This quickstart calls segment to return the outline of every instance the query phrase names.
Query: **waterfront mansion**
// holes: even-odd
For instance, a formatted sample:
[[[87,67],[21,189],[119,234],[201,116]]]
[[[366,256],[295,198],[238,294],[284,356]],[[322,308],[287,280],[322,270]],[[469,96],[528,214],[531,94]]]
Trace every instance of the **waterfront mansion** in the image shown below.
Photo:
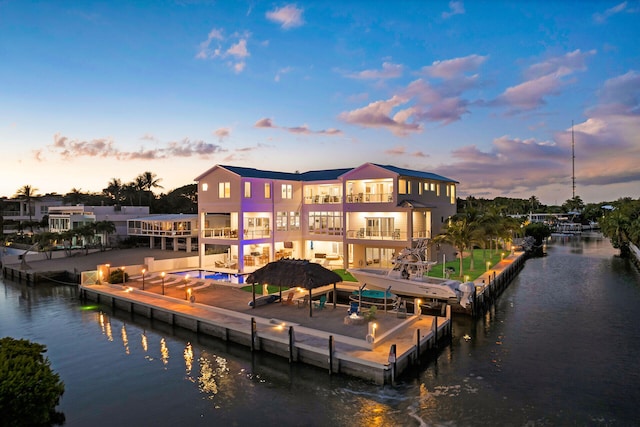
[[[203,269],[244,273],[252,271],[272,261],[284,258],[308,259],[331,268],[344,268],[362,266],[390,267],[393,254],[408,246],[417,238],[429,238],[440,233],[448,218],[456,213],[456,181],[436,174],[385,165],[367,163],[355,168],[312,171],[300,173],[287,173],[232,166],[217,165],[195,178],[198,186],[199,244],[200,265]],[[432,259],[439,259],[439,248],[433,247],[428,255]],[[205,263],[205,255],[218,254],[214,258],[206,257],[211,266]]]

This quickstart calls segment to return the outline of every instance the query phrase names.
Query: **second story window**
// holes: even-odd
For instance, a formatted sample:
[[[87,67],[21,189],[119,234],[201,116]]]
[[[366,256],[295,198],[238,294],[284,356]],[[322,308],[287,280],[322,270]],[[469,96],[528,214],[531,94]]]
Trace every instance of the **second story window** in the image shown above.
[[[251,182],[245,182],[244,185],[244,198],[251,198]]]
[[[223,198],[230,198],[230,182],[219,182],[219,193],[218,197],[222,199]]]
[[[208,185],[207,183],[203,183],[202,186],[202,191],[208,191]]]
[[[282,199],[292,199],[292,185],[290,184],[282,184]]]
[[[265,183],[264,186],[264,195],[265,199],[270,199],[271,197],[271,187],[270,183]]]
[[[407,194],[407,181],[404,179],[399,179],[398,182],[398,193],[401,194]]]

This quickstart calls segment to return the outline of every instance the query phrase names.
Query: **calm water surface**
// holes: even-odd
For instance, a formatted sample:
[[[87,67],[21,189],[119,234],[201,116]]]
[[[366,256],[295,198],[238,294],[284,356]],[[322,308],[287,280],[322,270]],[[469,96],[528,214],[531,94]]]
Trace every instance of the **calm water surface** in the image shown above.
[[[259,354],[252,356],[246,348],[227,344],[137,316],[79,302],[74,288],[51,286],[28,287],[6,281],[0,285],[0,336],[22,337],[47,345],[51,365],[67,385],[59,410],[66,415],[66,426],[199,425],[421,426],[545,426],[568,425],[618,426],[637,425],[640,418],[640,323],[637,319],[640,305],[640,276],[627,261],[619,259],[607,240],[593,238],[561,238],[550,243],[547,257],[528,260],[525,267],[489,313],[479,320],[455,319],[453,343],[419,370],[409,374],[394,386],[381,387],[343,377],[331,377],[323,370],[288,364],[281,359]]]

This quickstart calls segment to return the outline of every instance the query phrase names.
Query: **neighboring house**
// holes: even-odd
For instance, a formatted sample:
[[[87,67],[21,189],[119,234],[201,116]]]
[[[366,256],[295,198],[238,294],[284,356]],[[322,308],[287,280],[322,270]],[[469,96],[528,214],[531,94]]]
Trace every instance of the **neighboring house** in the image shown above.
[[[128,220],[128,227],[127,234],[130,236],[140,236],[149,237],[150,248],[154,248],[157,239],[160,239],[160,246],[162,250],[167,250],[167,242],[170,242],[174,252],[184,247],[187,252],[191,252],[193,244],[198,242],[198,214],[161,214],[135,218]]]
[[[94,206],[74,205],[72,206],[63,206],[51,207],[49,210],[49,231],[54,232],[63,232],[71,230],[76,230],[84,225],[104,221],[109,221],[113,223],[115,227],[115,233],[108,235],[105,233],[95,233],[95,243],[111,244],[127,237],[127,220],[149,214],[149,207],[145,206]],[[76,237],[72,244],[77,245],[83,245],[82,238]]]
[[[447,219],[456,213],[456,181],[436,174],[384,165],[367,163],[353,169],[340,169],[299,173],[286,173],[231,166],[216,165],[195,179],[198,184],[198,211],[200,227],[199,248],[201,268],[215,268],[204,264],[204,255],[210,247],[226,246],[232,268],[240,272],[251,271],[272,261],[285,257],[310,259],[328,266],[345,268],[370,264],[382,267],[389,267],[394,253],[408,246],[417,238],[430,238],[440,232]],[[438,255],[436,248],[428,255],[434,260]]]
[[[63,197],[59,195],[50,194],[52,195],[36,196],[32,197],[30,203],[27,199],[19,197],[15,198],[2,198],[2,210],[1,214],[4,222],[4,233],[8,234],[18,232],[17,223],[25,223],[29,221],[40,222],[48,215],[50,207],[61,206],[63,203]]]

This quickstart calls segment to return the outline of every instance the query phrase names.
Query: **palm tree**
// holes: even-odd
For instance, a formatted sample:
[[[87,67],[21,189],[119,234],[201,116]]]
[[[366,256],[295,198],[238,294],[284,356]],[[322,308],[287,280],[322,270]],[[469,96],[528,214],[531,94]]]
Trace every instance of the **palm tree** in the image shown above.
[[[120,204],[122,200],[122,195],[124,188],[120,179],[116,178],[112,178],[108,183],[107,187],[102,190],[105,195],[109,197],[113,200],[115,204]]]
[[[82,193],[81,189],[77,188],[74,187],[64,197],[64,198],[68,204],[75,205],[80,204],[83,200],[85,195]]]
[[[463,262],[464,252],[475,239],[474,236],[476,232],[474,229],[474,225],[470,224],[466,217],[460,217],[456,218],[452,218],[446,226],[443,232],[437,236],[434,237],[434,243],[448,243],[455,247],[459,254],[459,261],[460,277],[463,277]]]
[[[164,188],[158,183],[162,180],[155,175],[157,174],[147,171],[146,171],[137,178],[136,181],[140,178],[142,183],[142,189],[149,192],[149,206],[151,206],[151,202],[153,199],[153,192],[152,192],[154,188]]]
[[[101,248],[103,248],[103,242],[109,242],[108,236],[116,231],[115,224],[111,221],[106,220],[102,221],[95,222],[95,229],[97,234],[101,234],[105,238],[101,240]]]
[[[17,191],[15,196],[20,197],[26,199],[28,212],[29,216],[29,221],[32,234],[33,232],[32,210],[31,205],[33,198],[37,196],[37,189],[29,185],[24,185]]]
[[[605,216],[600,223],[602,233],[606,236],[610,238],[613,247],[620,249],[620,257],[629,257],[630,253],[628,232],[631,221],[630,217],[621,208],[617,208]]]

